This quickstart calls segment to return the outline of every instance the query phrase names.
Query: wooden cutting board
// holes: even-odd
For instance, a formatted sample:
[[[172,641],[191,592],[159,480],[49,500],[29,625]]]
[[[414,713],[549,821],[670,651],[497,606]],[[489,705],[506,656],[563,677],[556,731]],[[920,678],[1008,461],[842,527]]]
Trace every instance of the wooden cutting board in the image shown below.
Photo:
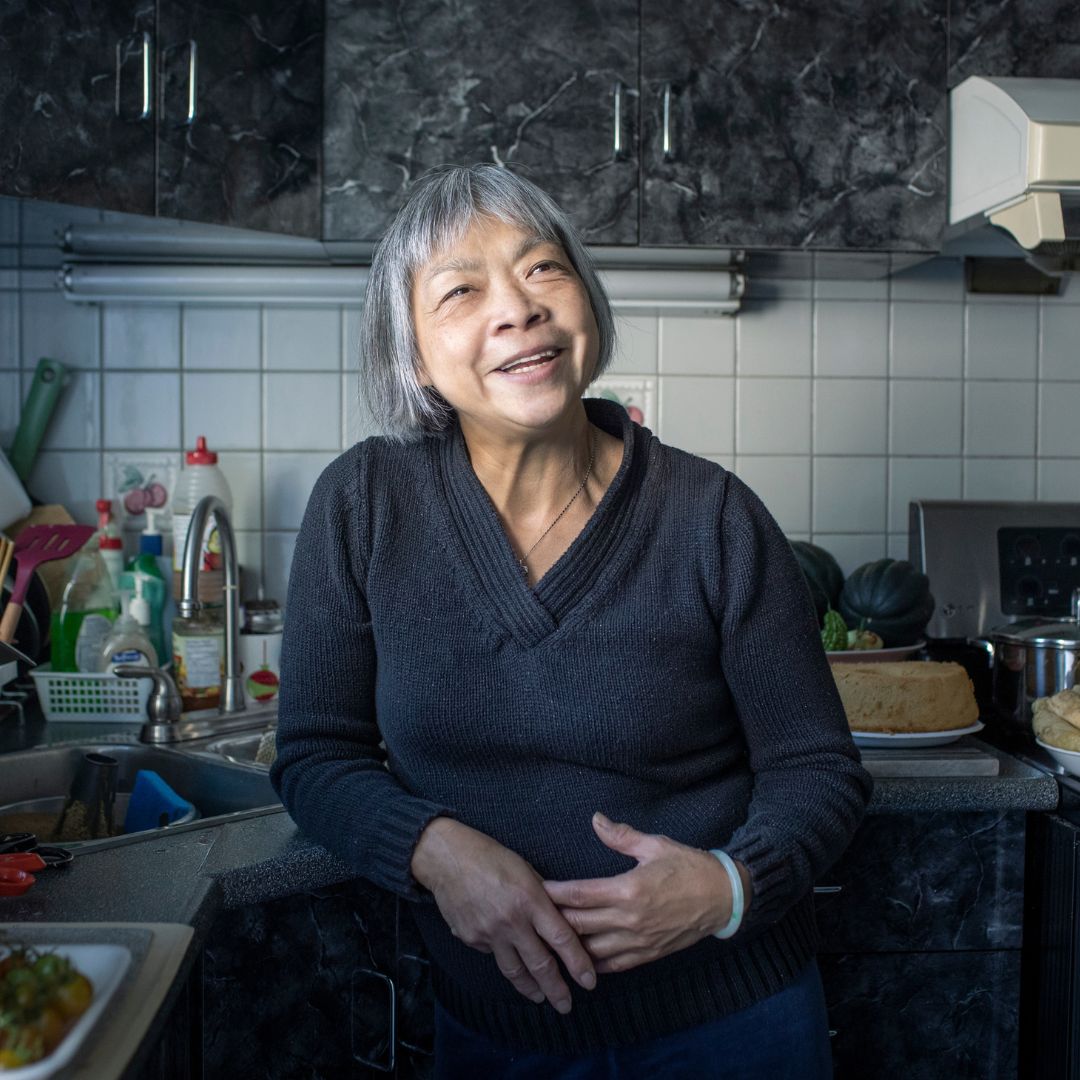
[[[971,776],[991,776],[1000,774],[1000,761],[996,756],[972,746],[949,745],[945,746],[905,750],[888,748],[860,748],[862,763],[871,775],[887,778],[910,777]]]

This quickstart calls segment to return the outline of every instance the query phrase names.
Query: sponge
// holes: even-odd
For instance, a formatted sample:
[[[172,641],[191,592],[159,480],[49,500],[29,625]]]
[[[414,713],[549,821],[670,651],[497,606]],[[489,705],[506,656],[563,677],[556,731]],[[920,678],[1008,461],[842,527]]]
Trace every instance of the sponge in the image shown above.
[[[151,770],[139,770],[136,774],[135,782],[126,813],[123,828],[124,833],[132,833],[161,827],[172,823],[194,811],[194,806],[171,789],[159,774]]]

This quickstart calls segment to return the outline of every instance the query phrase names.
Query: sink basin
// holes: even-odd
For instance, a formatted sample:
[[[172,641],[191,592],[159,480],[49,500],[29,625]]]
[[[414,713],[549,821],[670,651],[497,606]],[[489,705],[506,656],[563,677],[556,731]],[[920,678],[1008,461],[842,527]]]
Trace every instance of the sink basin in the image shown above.
[[[203,754],[207,754],[234,764],[266,771],[270,765],[254,761],[266,728],[255,731],[232,734],[204,741],[198,744],[189,744],[186,748],[187,752]]]
[[[67,795],[82,755],[93,752],[109,755],[118,761],[117,793],[130,792],[138,769],[154,770],[177,793],[195,805],[200,815],[199,819],[135,833],[65,845],[79,852],[155,838],[163,833],[186,831],[284,810],[263,766],[241,765],[223,756],[157,746],[146,746],[133,741],[129,743],[103,742],[58,745],[0,755],[0,819],[7,805]],[[256,748],[261,732],[252,733]]]

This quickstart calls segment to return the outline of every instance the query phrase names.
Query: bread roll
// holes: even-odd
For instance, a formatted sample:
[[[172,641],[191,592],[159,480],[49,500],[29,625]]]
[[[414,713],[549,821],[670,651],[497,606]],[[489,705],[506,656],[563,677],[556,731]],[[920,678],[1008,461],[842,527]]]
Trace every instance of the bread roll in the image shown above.
[[[1036,737],[1045,743],[1063,750],[1080,751],[1080,730],[1064,719],[1050,706],[1051,699],[1039,698],[1033,703],[1032,716],[1032,725]]]
[[[952,730],[969,726],[978,720],[978,710],[971,681],[961,665],[951,662],[904,661],[865,663],[835,663],[831,666],[852,731],[899,734],[918,733]]]

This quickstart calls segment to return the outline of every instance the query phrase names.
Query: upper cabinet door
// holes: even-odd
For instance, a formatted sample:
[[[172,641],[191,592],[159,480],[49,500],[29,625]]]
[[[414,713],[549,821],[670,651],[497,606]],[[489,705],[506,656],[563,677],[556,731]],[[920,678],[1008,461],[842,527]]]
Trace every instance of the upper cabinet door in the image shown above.
[[[327,0],[327,74],[324,140],[324,238],[335,240],[375,240],[384,232],[415,179],[439,165],[493,162],[516,165],[560,203],[592,243],[637,243],[638,235],[637,87],[638,83],[638,0],[550,0],[543,4],[512,0],[493,5],[459,3],[454,0]]]
[[[62,4],[15,0],[0,4],[0,194],[150,214],[154,211],[154,128],[153,105],[154,0],[67,0]]]
[[[950,6],[949,88],[970,76],[1003,77],[1039,77],[1080,79],[1080,5],[1074,0],[953,0]]]
[[[939,248],[945,220],[946,108],[946,0],[892,0],[888,3],[845,0],[684,0],[676,8],[660,0],[642,0],[642,243],[799,248],[930,251]]]
[[[320,134],[322,110],[323,14],[321,0],[197,0],[159,0],[159,123],[157,211],[160,216],[316,237],[320,230]]]

